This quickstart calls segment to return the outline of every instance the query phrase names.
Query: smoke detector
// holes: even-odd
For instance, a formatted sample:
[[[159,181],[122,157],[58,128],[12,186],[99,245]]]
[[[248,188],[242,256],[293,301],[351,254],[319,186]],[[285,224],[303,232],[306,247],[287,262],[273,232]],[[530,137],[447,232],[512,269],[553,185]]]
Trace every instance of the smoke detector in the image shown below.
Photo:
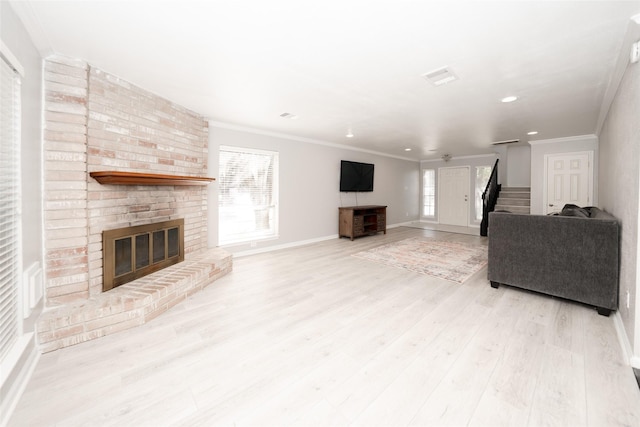
[[[439,86],[443,84],[449,83],[458,79],[457,77],[449,67],[446,66],[441,68],[428,72],[422,75],[423,79],[424,78],[435,86]]]
[[[441,159],[445,161],[446,162],[447,162],[453,157],[449,154],[445,154],[441,156]]]

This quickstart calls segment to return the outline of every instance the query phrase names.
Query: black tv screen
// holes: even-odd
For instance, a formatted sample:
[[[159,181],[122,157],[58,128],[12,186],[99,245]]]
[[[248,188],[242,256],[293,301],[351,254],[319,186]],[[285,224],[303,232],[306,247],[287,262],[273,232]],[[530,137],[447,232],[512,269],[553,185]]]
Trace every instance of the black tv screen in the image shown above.
[[[340,183],[340,192],[369,192],[373,191],[374,175],[374,165],[372,164],[363,163],[341,160]]]

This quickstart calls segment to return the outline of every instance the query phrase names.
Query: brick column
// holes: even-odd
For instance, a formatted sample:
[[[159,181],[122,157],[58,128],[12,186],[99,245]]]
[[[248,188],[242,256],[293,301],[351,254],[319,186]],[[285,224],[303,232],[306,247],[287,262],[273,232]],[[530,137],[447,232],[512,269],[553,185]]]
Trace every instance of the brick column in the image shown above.
[[[63,303],[88,298],[89,294],[88,273],[88,243],[86,161],[87,155],[87,125],[88,65],[82,61],[59,58],[53,58],[45,62],[44,76],[45,100],[43,156],[44,160],[44,216],[45,226],[46,296],[47,304]]]

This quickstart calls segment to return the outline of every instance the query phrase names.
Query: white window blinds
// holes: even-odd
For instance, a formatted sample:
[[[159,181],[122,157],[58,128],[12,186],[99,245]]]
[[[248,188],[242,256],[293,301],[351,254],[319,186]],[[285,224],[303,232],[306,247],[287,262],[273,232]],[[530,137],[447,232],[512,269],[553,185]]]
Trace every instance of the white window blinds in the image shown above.
[[[219,161],[219,245],[253,241],[277,236],[278,175],[278,152],[257,150],[226,146],[221,146]]]
[[[17,290],[20,278],[20,252],[19,248],[20,240],[20,169],[20,77],[4,59],[0,56],[0,216],[0,362],[4,358],[20,333],[18,319],[18,301]]]
[[[422,198],[423,204],[422,217],[435,217],[435,169],[423,169],[423,193]]]

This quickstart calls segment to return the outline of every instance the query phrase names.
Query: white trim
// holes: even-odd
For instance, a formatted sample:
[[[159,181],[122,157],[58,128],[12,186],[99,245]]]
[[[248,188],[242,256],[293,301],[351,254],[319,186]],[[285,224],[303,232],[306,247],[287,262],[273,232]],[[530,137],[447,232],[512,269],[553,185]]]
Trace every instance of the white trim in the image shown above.
[[[494,158],[497,156],[495,152],[490,154],[473,155],[461,156],[453,157],[448,161],[454,160],[458,160],[476,158],[492,157]],[[421,162],[444,162],[444,160],[439,158],[440,159],[433,159],[421,160]]]
[[[316,238],[300,241],[298,241],[260,248],[258,249],[254,249],[233,253],[233,258],[241,257],[263,253],[269,252],[277,250],[286,249],[305,245],[324,241],[340,237],[337,234],[333,235]]]
[[[542,212],[545,216],[547,213],[548,202],[547,198],[548,180],[548,161],[550,157],[572,155],[578,155],[587,154],[588,156],[589,167],[588,178],[588,190],[589,204],[591,207],[594,203],[594,171],[595,167],[594,162],[594,153],[593,149],[588,151],[566,152],[545,154],[543,158],[544,168],[542,195]]]
[[[299,241],[298,241],[271,246],[232,253],[234,258],[242,257],[284,249],[292,248],[324,241],[334,239],[340,238],[338,234],[331,235]],[[408,225],[416,221],[410,221],[386,226],[386,230]]]
[[[43,27],[41,22],[32,6],[31,2],[18,0],[10,0],[9,3],[13,10],[22,22],[32,42],[40,54],[43,59],[54,53],[54,50],[50,39],[47,35]]]
[[[9,65],[23,78],[25,74],[24,68],[15,56],[2,40],[0,40],[0,56],[6,60]]]
[[[409,158],[371,150],[363,149],[346,145],[319,140],[287,134],[263,130],[216,121],[210,119],[206,119],[211,127],[232,130],[285,139],[312,144],[320,145],[347,150],[367,153],[376,155],[419,163],[419,160]]]
[[[4,389],[6,380],[13,371],[17,371],[15,379],[0,402],[0,426],[5,426],[8,422],[31,378],[40,358],[40,353],[37,347],[34,333],[29,333],[21,336],[7,355],[2,363],[3,367],[1,374],[0,386]],[[26,363],[21,364],[17,363],[20,360]],[[11,369],[6,369],[6,367],[11,367]]]
[[[616,311],[613,317],[614,326],[620,347],[622,351],[624,360],[633,368],[640,369],[640,356],[634,356],[631,344],[628,339],[621,316],[620,311]]]
[[[538,145],[545,144],[562,143],[580,141],[591,140],[595,140],[597,143],[598,137],[594,134],[587,134],[583,135],[574,136],[557,138],[550,139],[529,141],[529,145]]]
[[[420,178],[419,187],[420,191],[419,212],[419,218],[421,219],[437,221],[437,204],[438,190],[437,186],[438,180],[438,168],[428,167],[423,167],[421,164],[420,171]],[[434,215],[423,215],[424,209],[424,171],[434,171]]]
[[[619,87],[621,83],[627,67],[630,62],[630,50],[632,45],[640,36],[640,14],[631,17],[627,26],[627,28],[613,71],[603,97],[596,126],[596,134],[600,134],[603,126]]]

